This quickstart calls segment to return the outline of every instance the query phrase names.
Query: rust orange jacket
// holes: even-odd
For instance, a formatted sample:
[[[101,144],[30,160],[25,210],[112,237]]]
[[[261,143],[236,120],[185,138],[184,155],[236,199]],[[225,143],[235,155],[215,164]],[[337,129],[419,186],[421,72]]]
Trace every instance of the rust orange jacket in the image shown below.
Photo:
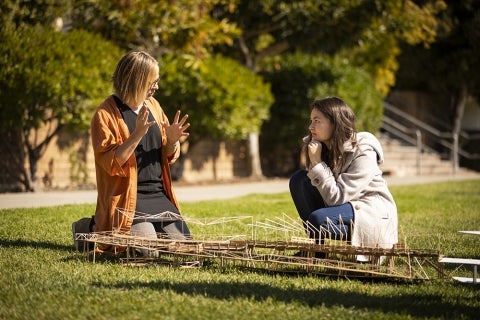
[[[128,128],[124,121],[113,96],[109,96],[97,109],[91,121],[91,137],[95,160],[97,189],[98,193],[95,214],[95,231],[113,231],[129,233],[136,205],[137,189],[137,164],[134,152],[123,165],[119,164],[116,157],[116,150],[130,135]],[[146,100],[146,105],[155,119],[162,134],[162,152],[161,156],[162,176],[166,195],[180,211],[179,205],[173,190],[170,171],[170,166],[180,155],[179,142],[176,143],[173,154],[165,154],[167,140],[164,128],[160,123],[164,121],[169,124],[168,119],[157,100],[152,97]]]

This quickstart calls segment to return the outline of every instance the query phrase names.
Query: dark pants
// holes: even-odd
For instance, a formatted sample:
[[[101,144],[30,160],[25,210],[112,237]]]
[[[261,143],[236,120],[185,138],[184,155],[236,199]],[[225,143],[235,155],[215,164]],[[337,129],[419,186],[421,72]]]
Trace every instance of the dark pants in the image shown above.
[[[179,211],[163,193],[155,193],[143,194],[139,193],[137,197],[137,205],[133,223],[131,229],[131,234],[135,236],[155,239],[159,237],[164,237],[177,240],[187,240],[191,239],[190,231],[187,225],[180,215]],[[143,256],[149,256],[158,257],[158,253],[155,249],[151,250],[145,249],[139,249],[138,252]]]
[[[190,231],[185,221],[181,218],[178,210],[166,196],[162,193],[154,193],[144,194],[138,193],[137,200],[136,211],[132,228],[137,233],[143,232],[141,230],[151,231],[153,227],[156,232],[165,234],[170,238],[179,240],[186,239],[191,239]],[[163,217],[161,214],[169,211],[172,215],[167,214]],[[146,227],[145,223],[149,223],[153,226]],[[137,224],[141,224],[141,226],[134,226]]]
[[[315,238],[321,242],[325,238],[349,240],[351,236],[350,234],[354,219],[354,212],[350,202],[337,206],[327,207],[317,188],[312,185],[305,170],[299,170],[291,176],[289,184],[290,191],[293,201],[307,233],[311,238]]]

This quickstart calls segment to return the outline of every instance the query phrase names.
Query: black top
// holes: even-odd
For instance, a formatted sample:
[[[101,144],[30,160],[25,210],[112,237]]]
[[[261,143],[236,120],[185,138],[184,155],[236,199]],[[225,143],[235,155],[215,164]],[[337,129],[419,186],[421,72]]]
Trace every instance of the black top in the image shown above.
[[[138,178],[138,193],[152,193],[163,192],[163,188],[161,164],[161,149],[162,145],[161,132],[157,123],[149,128],[147,132],[140,141],[135,150],[135,154],[137,162]],[[131,134],[134,130],[136,124],[137,114],[134,112],[116,96],[114,95],[117,105],[128,128]],[[149,115],[148,122],[155,121],[155,120],[151,112]]]

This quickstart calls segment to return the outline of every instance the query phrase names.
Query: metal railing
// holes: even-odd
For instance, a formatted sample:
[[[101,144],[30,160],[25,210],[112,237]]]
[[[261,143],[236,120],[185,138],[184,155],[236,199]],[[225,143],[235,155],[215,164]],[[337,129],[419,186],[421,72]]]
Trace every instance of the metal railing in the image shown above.
[[[388,133],[410,145],[416,146],[417,150],[416,163],[417,174],[421,175],[422,161],[422,153],[426,151],[436,153],[440,153],[432,146],[435,144],[439,145],[449,150],[453,174],[457,173],[459,166],[459,160],[461,156],[467,159],[480,159],[480,154],[477,153],[473,154],[462,149],[459,145],[459,135],[449,132],[440,130],[428,124],[421,121],[405,112],[400,110],[388,102],[384,102],[384,113],[382,129]],[[471,135],[461,130],[460,137],[466,141],[480,139],[480,134]],[[424,141],[432,141],[431,145],[425,144]],[[429,139],[423,139],[428,136]],[[391,114],[393,117],[388,116]]]

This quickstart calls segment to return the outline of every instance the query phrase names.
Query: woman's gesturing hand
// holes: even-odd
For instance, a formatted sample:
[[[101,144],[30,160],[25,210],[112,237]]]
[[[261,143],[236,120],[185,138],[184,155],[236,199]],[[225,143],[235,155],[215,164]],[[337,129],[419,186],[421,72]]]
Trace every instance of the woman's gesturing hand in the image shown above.
[[[155,124],[155,121],[148,122],[149,115],[149,111],[147,107],[146,106],[142,106],[136,120],[135,132],[136,130],[139,134],[139,137],[143,137],[147,132],[149,127],[150,127]]]
[[[180,115],[181,113],[179,109],[175,115],[173,122],[171,124],[167,124],[164,120],[161,124],[165,130],[167,138],[168,143],[173,144],[177,142],[182,136],[189,136],[189,133],[184,131],[190,126],[190,123],[186,123],[188,118],[188,114],[184,115],[180,120]]]

